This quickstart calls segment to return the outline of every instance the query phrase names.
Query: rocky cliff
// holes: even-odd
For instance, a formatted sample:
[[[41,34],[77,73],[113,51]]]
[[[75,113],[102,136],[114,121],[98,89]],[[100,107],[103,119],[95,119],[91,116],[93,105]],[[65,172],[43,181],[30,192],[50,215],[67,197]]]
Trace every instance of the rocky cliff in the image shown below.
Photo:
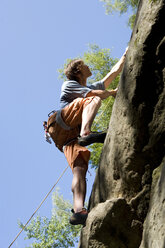
[[[86,224],[81,233],[80,244],[80,248],[165,248],[165,141],[165,52],[165,0],[140,0],[137,16],[126,59],[119,86],[119,90],[114,105],[108,132],[103,149],[100,162],[89,203],[89,208],[90,212]]]

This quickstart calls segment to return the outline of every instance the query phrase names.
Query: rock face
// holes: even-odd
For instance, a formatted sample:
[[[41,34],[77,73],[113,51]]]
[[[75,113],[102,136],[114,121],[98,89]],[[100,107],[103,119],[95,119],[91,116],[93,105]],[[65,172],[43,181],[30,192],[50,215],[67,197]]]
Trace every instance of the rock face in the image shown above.
[[[165,248],[165,139],[165,31],[164,27],[165,19],[165,0],[143,0],[140,1],[136,20],[119,86],[119,90],[114,105],[108,132],[105,142],[98,171],[97,172],[89,204],[90,213],[85,227],[81,231],[80,248]]]
[[[140,248],[164,248],[165,246],[165,160],[164,160],[161,165],[161,166],[156,169],[155,170],[153,174],[153,181],[152,185],[151,194],[150,205],[146,220],[145,219],[144,226],[143,239]]]

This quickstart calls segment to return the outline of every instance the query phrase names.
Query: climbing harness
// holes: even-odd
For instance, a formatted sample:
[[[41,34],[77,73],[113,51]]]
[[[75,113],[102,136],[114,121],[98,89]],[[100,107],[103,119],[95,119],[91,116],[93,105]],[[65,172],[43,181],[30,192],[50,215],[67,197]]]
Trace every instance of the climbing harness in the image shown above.
[[[49,133],[49,128],[55,124],[56,123],[64,129],[68,131],[73,129],[70,126],[66,125],[66,124],[63,120],[62,116],[61,115],[61,111],[63,110],[55,110],[51,111],[48,115],[49,118],[51,115],[56,113],[56,116],[54,121],[50,123],[47,127],[47,122],[45,121],[44,120],[43,125],[45,132],[45,137],[46,141],[50,144],[52,143],[50,134]],[[66,146],[66,144],[67,144],[73,141],[74,139],[75,141],[77,137],[76,137],[73,139],[68,141],[63,145]]]
[[[49,118],[51,115],[52,114],[57,113],[56,116],[56,118],[54,122],[52,123],[51,124],[51,125],[55,123],[55,122],[59,124],[63,129],[67,130],[71,130],[72,128],[67,125],[66,124],[63,120],[62,115],[61,117],[61,112],[62,110],[61,109],[59,110],[56,111],[56,110],[51,111],[48,115]],[[49,130],[50,126],[50,124],[48,127]]]

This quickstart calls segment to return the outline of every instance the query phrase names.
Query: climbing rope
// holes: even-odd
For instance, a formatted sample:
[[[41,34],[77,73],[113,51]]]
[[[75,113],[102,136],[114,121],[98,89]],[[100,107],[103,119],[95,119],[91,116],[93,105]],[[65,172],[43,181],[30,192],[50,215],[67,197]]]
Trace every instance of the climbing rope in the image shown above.
[[[9,246],[8,248],[10,248],[20,235],[26,227],[36,213],[45,201],[55,187],[66,171],[68,169],[69,165],[64,169],[64,170],[56,182],[51,189],[47,194],[40,204],[29,219],[18,234],[17,235],[10,245]]]
[[[40,208],[48,197],[57,184],[60,180],[68,168],[70,166],[68,165],[64,170],[56,182],[51,189],[47,194],[40,204],[28,220],[21,230],[17,235],[15,238],[11,243],[8,248],[10,248],[14,243],[20,235],[24,230],[29,223],[36,213]],[[100,120],[103,113],[104,111],[105,113],[106,108],[107,108],[110,101],[111,100],[109,100],[102,111],[99,118],[98,117],[96,124],[95,122],[95,127]]]

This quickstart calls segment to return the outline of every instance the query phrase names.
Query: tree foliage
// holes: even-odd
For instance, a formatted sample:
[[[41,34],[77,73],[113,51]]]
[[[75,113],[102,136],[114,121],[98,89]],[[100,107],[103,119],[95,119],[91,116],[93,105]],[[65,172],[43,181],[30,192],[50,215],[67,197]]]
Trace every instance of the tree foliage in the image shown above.
[[[132,13],[130,17],[129,16],[128,24],[132,29],[133,27],[136,15],[137,8],[139,0],[99,0],[105,3],[104,5],[106,9],[106,14],[109,14],[117,11],[118,12],[121,14],[128,12],[129,8],[131,9]]]
[[[77,226],[70,225],[68,220],[72,206],[70,202],[66,200],[64,200],[62,195],[60,195],[58,191],[54,192],[52,198],[53,203],[52,216],[50,219],[46,217],[42,217],[38,216],[32,220],[32,221],[26,229],[25,227],[26,237],[25,239],[33,239],[33,243],[27,248],[54,248],[58,247],[59,248],[63,248],[74,247],[76,241],[77,243],[80,231],[80,226],[81,225]],[[23,225],[20,221],[19,221],[19,225],[22,229]]]
[[[94,44],[95,45],[89,45],[87,50],[83,55],[78,57],[79,58],[83,59],[84,62],[88,65],[92,72],[92,75],[88,81],[88,84],[101,80],[111,69],[118,60],[111,57],[111,54],[110,49],[105,49],[107,48],[102,49],[98,46]],[[101,106],[96,117],[92,126],[92,130],[95,131],[102,131],[107,130],[109,123],[110,118],[114,101],[114,100],[111,96],[103,101]],[[91,151],[90,165],[95,168],[98,167],[100,155],[102,148],[102,144],[94,144],[89,147]],[[64,80],[65,80],[65,76],[63,72],[65,67],[67,64],[72,59],[68,59],[62,68],[58,70],[60,74],[60,78]],[[113,89],[116,88],[119,81],[119,75],[111,84],[109,88],[109,89]]]

